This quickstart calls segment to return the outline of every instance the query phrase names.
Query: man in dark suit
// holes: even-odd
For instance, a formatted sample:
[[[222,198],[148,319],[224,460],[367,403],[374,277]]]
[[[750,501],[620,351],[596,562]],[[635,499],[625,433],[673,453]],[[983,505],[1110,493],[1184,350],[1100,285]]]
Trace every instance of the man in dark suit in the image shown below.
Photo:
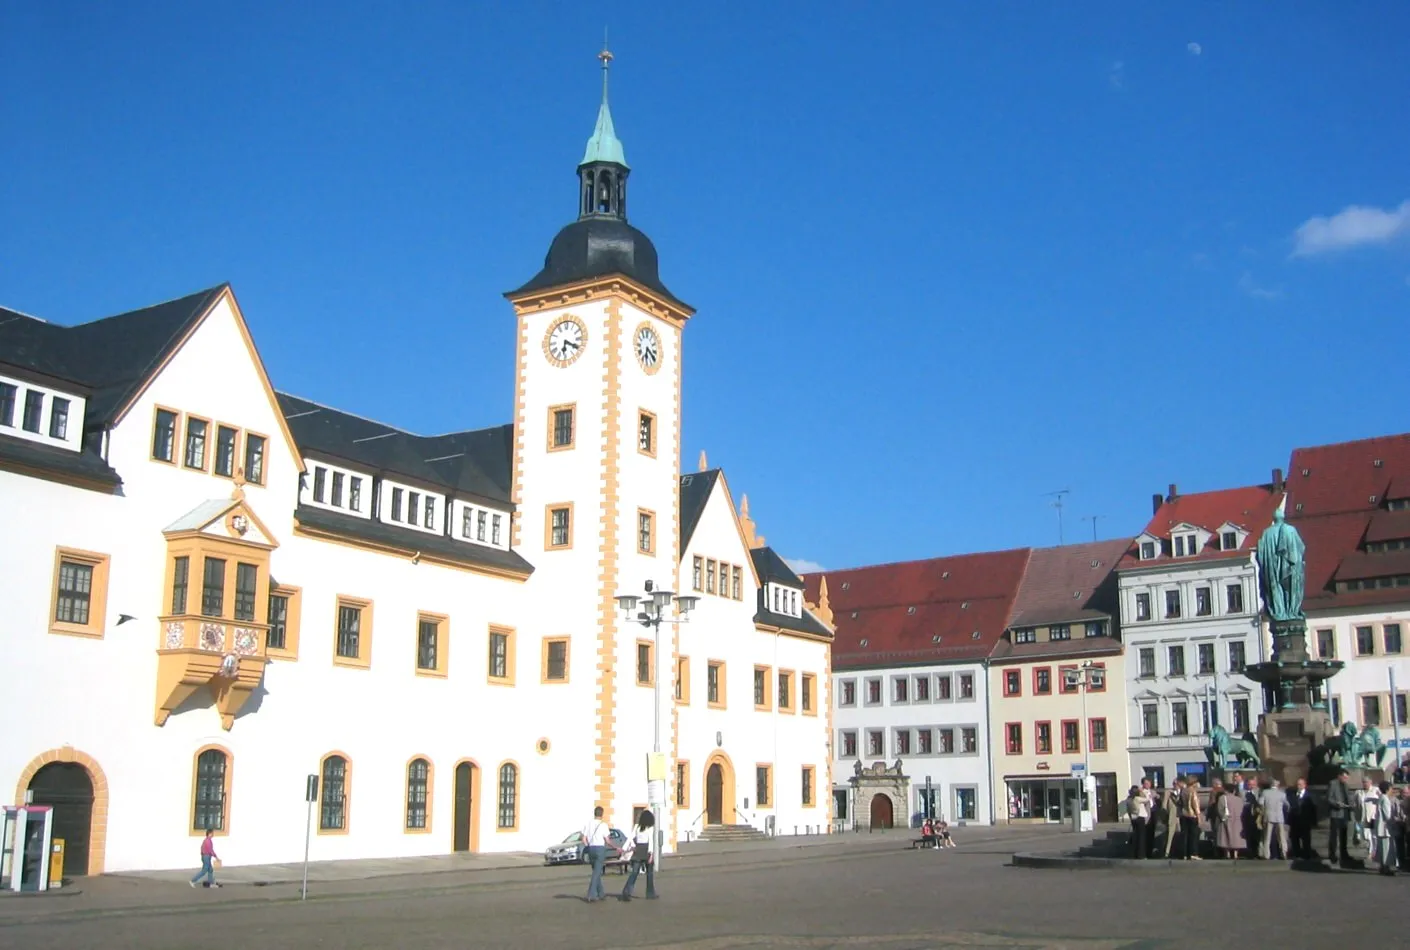
[[[1316,857],[1312,844],[1312,830],[1316,823],[1317,809],[1316,803],[1308,787],[1306,779],[1298,778],[1295,789],[1289,799],[1288,807],[1292,840],[1291,852],[1294,859],[1312,860]]]

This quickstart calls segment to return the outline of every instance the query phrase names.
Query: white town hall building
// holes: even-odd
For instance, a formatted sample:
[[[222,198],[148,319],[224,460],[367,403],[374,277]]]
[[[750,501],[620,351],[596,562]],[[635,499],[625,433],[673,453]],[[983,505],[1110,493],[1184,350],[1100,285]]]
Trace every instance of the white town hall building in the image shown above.
[[[70,328],[0,308],[0,499],[6,516],[0,569],[7,608],[0,615],[6,687],[0,691],[0,798],[55,805],[55,836],[66,838],[68,874],[194,866],[203,830],[213,827],[226,865],[295,861],[303,855],[306,775],[321,777],[313,812],[314,860],[542,849],[580,826],[596,803],[622,828],[648,803],[648,755],[658,740],[664,759],[667,846],[714,823],[823,829],[830,824],[829,611],[804,604],[803,583],[759,537],[718,470],[681,474],[681,356],[690,310],[660,282],[655,247],[625,219],[628,168],[605,99],[578,173],[578,217],[556,236],[540,273],[508,296],[518,322],[512,420],[496,428],[424,437],[275,391],[229,285]],[[685,624],[674,623],[674,605],[656,632],[619,608],[618,594],[641,594],[647,585],[700,599]]]

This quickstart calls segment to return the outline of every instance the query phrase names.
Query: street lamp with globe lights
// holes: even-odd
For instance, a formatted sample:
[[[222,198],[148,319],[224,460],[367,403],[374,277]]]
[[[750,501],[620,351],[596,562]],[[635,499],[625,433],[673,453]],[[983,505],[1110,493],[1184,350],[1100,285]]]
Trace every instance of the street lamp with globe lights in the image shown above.
[[[1083,751],[1083,777],[1078,791],[1074,819],[1074,831],[1091,830],[1083,827],[1082,818],[1084,799],[1090,808],[1095,809],[1095,785],[1090,766],[1091,729],[1087,706],[1087,694],[1091,688],[1104,689],[1105,668],[1089,659],[1083,661],[1078,667],[1066,670],[1064,674],[1066,687],[1080,689],[1082,696],[1082,731],[1085,735],[1078,735]]]
[[[626,594],[615,595],[618,606],[627,618],[653,631],[653,683],[654,687],[653,722],[653,757],[659,757],[661,753],[661,679],[659,673],[660,651],[660,628],[662,623],[685,623],[700,599],[692,595],[678,595],[668,590],[656,589],[652,580],[646,580],[644,595]],[[654,790],[649,796],[655,823],[653,858],[655,870],[659,872],[662,837],[661,813],[665,798],[665,779],[648,783]],[[677,616],[668,616],[669,609],[674,602]]]

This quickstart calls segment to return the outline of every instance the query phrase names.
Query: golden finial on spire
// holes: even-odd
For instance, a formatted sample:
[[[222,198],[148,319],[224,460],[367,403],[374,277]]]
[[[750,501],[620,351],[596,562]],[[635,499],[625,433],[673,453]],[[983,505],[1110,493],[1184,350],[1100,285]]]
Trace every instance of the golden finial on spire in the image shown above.
[[[699,455],[698,470],[701,472],[707,471],[708,467],[706,452],[702,449]]]
[[[831,627],[833,620],[833,612],[831,611],[826,576],[821,575],[819,585],[819,598],[817,607],[813,611],[816,616]]]

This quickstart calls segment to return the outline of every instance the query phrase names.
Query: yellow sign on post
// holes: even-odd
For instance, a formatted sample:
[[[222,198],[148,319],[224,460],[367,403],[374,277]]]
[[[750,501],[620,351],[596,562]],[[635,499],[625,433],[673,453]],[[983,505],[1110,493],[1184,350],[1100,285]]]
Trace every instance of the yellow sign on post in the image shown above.
[[[664,753],[649,753],[647,756],[647,781],[664,781],[666,777],[666,757]]]
[[[50,873],[50,887],[60,887],[62,883],[65,847],[65,840],[60,838],[53,838],[51,844],[51,852],[49,869]]]

